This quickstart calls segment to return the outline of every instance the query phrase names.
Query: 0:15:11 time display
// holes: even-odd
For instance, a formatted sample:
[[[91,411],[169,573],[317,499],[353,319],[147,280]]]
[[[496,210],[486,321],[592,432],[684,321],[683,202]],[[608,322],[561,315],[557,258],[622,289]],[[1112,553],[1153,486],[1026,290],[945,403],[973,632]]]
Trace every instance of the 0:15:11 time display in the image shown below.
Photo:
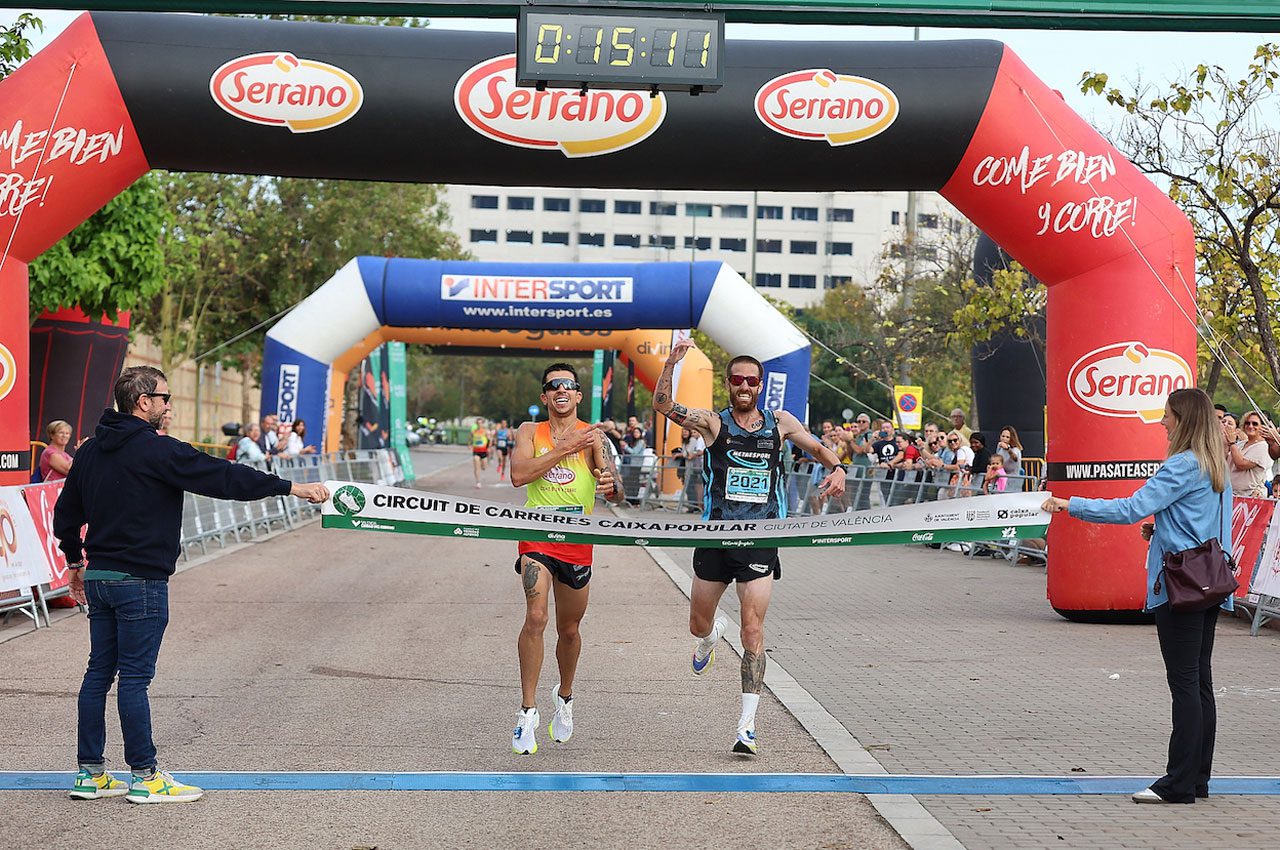
[[[571,56],[576,65],[626,67],[643,64],[659,68],[683,67],[693,69],[706,69],[709,57],[712,33],[707,30],[681,30],[669,28],[654,28],[650,34],[637,37],[637,27],[627,26],[611,27],[587,26],[579,27],[577,37],[565,33],[562,25],[543,23],[538,28],[534,59],[536,64],[555,65]]]

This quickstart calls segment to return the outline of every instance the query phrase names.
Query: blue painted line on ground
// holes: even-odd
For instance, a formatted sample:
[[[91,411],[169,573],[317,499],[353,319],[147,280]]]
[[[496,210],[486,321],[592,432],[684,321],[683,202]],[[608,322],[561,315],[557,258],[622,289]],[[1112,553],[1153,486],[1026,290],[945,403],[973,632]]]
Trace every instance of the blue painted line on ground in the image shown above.
[[[938,775],[859,775],[788,773],[700,773],[404,772],[289,772],[179,771],[179,779],[209,790],[356,791],[613,791],[718,793],[722,792],[903,794],[918,795],[1039,795],[1129,794],[1149,786],[1155,777],[1122,776]],[[75,774],[68,771],[0,771],[0,791],[57,791],[69,789]],[[1280,776],[1215,777],[1210,784],[1211,794],[1280,796]]]

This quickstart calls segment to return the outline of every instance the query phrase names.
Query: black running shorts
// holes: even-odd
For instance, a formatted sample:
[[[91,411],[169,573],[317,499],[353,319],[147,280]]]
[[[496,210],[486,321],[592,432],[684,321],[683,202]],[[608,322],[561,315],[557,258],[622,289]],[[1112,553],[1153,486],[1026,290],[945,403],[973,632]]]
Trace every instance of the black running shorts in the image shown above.
[[[554,557],[538,552],[527,552],[517,558],[514,567],[516,573],[521,575],[521,558],[528,557],[551,571],[556,580],[576,590],[586,587],[591,578],[591,565],[575,565]]]
[[[700,579],[728,584],[734,581],[745,582],[772,575],[775,580],[781,578],[781,569],[777,548],[723,549],[699,548],[694,551],[693,562],[695,575]]]

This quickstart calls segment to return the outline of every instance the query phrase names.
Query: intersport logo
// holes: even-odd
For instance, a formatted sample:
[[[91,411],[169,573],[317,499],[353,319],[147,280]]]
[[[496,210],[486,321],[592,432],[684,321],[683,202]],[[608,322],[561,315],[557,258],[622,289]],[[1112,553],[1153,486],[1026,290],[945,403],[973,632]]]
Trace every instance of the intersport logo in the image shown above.
[[[629,277],[605,278],[571,277],[552,278],[540,277],[491,276],[443,274],[441,278],[441,300],[506,302],[589,303],[628,303],[632,301],[633,279]]]
[[[826,140],[832,147],[852,144],[874,137],[887,129],[899,115],[899,100],[888,87],[870,79],[837,73],[827,69],[806,69],[779,76],[764,84],[755,96],[755,111],[759,119],[772,130],[789,137],[806,140]]]
[[[539,90],[515,86],[515,53],[480,62],[462,75],[455,87],[455,107],[463,121],[475,131],[499,143],[531,149],[558,150],[569,158],[596,156],[623,150],[648,138],[660,126],[666,115],[666,100],[662,93],[652,99],[647,93],[635,91],[591,90],[584,95],[575,90],[559,89]]]
[[[1125,418],[1137,418],[1148,424],[1159,422],[1163,416],[1166,398],[1173,390],[1191,387],[1195,381],[1188,363],[1176,353],[1149,347],[1138,340],[1111,344],[1091,351],[1078,359],[1069,372],[1068,387],[1072,400],[1084,410],[1103,416]]]
[[[270,52],[242,56],[227,62],[215,71],[210,81],[211,96],[222,109],[242,120],[270,126],[284,126],[294,133],[306,133],[329,129],[350,119],[362,107],[363,91],[357,79],[341,68],[321,62],[299,58],[289,52]]]

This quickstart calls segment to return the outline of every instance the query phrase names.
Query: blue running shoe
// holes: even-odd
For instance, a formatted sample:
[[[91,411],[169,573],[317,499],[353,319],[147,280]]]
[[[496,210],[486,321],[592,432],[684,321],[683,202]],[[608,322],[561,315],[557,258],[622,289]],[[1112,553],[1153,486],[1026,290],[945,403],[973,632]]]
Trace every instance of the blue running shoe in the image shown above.
[[[740,754],[751,755],[756,755],[758,751],[754,730],[749,728],[740,728],[737,732],[737,737],[731,752]]]
[[[711,633],[704,638],[696,640],[691,663],[692,670],[695,675],[701,675],[711,667],[714,661],[714,648],[728,627],[728,620],[722,616],[718,616],[715,621]]]

